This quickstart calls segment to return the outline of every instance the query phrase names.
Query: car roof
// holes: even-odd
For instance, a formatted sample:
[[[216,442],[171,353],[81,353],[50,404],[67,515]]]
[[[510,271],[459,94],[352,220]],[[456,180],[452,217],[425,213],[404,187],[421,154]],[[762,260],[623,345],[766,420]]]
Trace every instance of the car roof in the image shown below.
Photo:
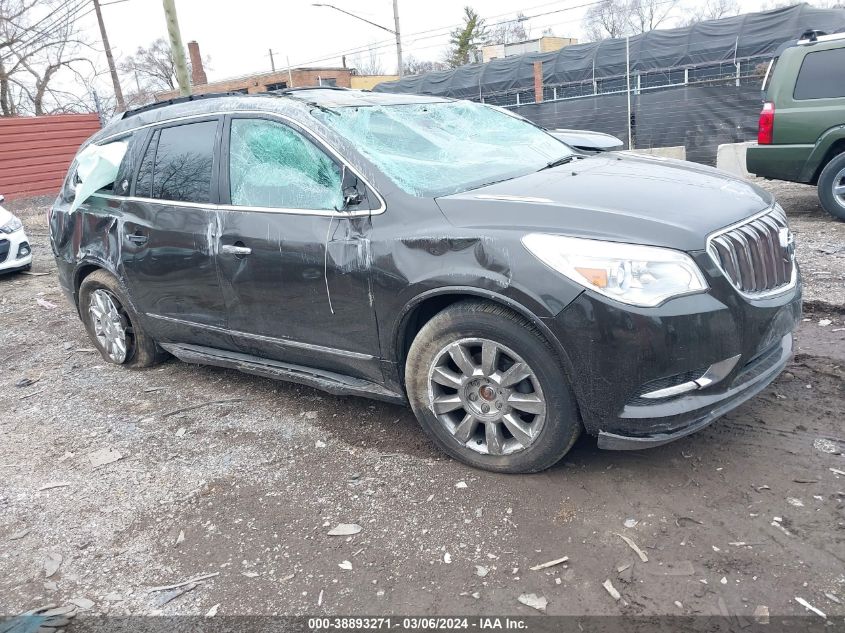
[[[332,87],[307,87],[252,94],[232,93],[221,93],[187,96],[150,104],[118,115],[90,140],[94,143],[129,132],[137,128],[166,123],[176,119],[238,111],[268,111],[286,115],[298,120],[304,119],[314,107],[333,108],[446,102],[454,100],[447,98],[421,95],[381,93]]]

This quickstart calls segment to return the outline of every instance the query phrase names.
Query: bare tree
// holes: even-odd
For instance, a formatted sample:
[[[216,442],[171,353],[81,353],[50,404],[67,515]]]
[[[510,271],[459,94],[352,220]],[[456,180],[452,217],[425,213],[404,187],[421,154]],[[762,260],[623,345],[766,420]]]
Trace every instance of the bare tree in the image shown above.
[[[89,55],[91,46],[80,37],[76,23],[84,4],[80,2],[60,4],[57,0],[0,0],[0,116],[12,116],[29,113],[38,115],[61,110],[63,98],[53,86],[58,75],[62,72],[79,73],[81,66],[94,67]],[[82,94],[87,96],[87,89],[83,88]]]
[[[593,41],[598,41],[609,38],[619,38],[631,33],[631,14],[629,4],[624,0],[603,0],[589,8],[584,17],[584,29],[588,38]]]
[[[688,9],[686,18],[680,23],[684,26],[689,26],[703,21],[726,18],[739,14],[740,8],[737,0],[705,0],[696,2]]]
[[[525,24],[527,20],[523,12],[519,12],[515,19],[507,21],[497,25],[490,30],[489,41],[494,44],[505,44],[521,42],[530,39],[530,28],[526,28]]]
[[[366,57],[363,57],[359,54],[354,56],[351,61],[353,66],[360,75],[381,75],[385,74],[384,66],[375,44],[372,44],[367,53]]]
[[[444,70],[448,69],[448,64],[441,62],[426,60],[419,60],[413,55],[407,55],[404,60],[404,74],[407,76],[417,75],[435,71]]]
[[[118,65],[119,71],[134,81],[140,92],[141,83],[151,90],[172,90],[177,87],[175,66],[172,59],[169,45],[164,38],[158,38],[147,47],[139,46],[134,54],[123,58]]]
[[[631,30],[635,33],[645,33],[656,29],[666,22],[678,4],[679,0],[631,0],[628,6],[629,20],[631,26]]]

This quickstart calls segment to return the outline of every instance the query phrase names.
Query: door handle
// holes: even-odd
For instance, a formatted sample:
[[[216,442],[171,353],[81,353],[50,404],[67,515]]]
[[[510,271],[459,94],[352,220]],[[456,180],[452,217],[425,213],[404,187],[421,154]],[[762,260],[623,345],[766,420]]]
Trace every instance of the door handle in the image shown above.
[[[251,248],[240,245],[222,245],[220,251],[224,254],[228,254],[235,255],[241,257],[248,255],[250,255],[252,251]]]
[[[126,235],[127,240],[137,245],[141,245],[145,244],[148,240],[148,235],[144,234],[137,229],[134,233]]]

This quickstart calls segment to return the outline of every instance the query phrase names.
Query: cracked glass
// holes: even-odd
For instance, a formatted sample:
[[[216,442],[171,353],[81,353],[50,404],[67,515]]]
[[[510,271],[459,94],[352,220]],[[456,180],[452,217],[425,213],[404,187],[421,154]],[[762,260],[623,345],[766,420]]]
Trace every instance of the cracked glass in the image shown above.
[[[303,135],[284,124],[260,119],[234,119],[231,124],[229,168],[231,203],[238,206],[324,210],[337,210],[343,207],[340,167]]]

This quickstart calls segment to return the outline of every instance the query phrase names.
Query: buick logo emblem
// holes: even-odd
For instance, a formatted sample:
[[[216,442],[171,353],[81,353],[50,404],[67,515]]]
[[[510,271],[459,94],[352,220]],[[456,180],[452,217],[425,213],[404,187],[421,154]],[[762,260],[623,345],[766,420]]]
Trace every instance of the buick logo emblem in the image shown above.
[[[785,261],[789,262],[793,260],[795,252],[795,245],[794,234],[786,227],[780,228],[778,233],[780,246],[784,251],[784,257]]]

